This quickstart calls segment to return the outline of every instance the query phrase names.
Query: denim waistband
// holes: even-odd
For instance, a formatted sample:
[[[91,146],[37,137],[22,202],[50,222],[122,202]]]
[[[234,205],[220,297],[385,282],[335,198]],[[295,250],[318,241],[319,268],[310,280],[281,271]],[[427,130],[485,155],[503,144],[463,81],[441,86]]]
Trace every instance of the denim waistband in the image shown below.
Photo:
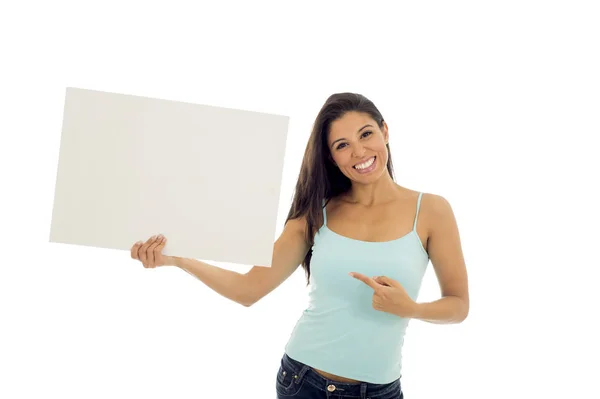
[[[285,352],[281,360],[287,367],[294,371],[294,374],[298,376],[296,383],[300,384],[303,380],[316,388],[323,391],[335,392],[336,395],[344,397],[345,396],[351,397],[366,398],[370,395],[374,397],[387,394],[392,391],[401,388],[399,379],[387,384],[377,384],[365,382],[351,383],[346,383],[328,379],[315,371],[310,366],[292,359]]]

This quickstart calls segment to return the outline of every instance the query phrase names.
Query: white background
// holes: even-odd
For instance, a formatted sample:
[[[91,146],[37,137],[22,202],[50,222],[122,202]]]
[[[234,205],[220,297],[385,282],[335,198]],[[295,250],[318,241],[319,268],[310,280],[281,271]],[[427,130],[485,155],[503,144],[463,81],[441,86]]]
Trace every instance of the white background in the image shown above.
[[[594,1],[518,1],[494,2],[471,1],[402,3],[392,8],[388,2],[235,2],[145,3],[122,2],[22,2],[0,7],[1,85],[0,152],[1,182],[0,231],[4,252],[0,262],[0,398],[53,398],[275,398],[275,376],[290,332],[307,303],[303,269],[254,306],[247,309],[220,296],[183,271],[175,268],[145,269],[125,252],[48,243],[65,87],[78,87],[291,116],[277,229],[281,232],[312,123],[325,98],[336,91],[362,92],[379,107],[389,125],[398,183],[411,189],[443,195],[451,202],[459,225],[469,276],[471,300],[470,318],[458,325],[433,325],[413,319],[406,334],[402,383],[406,398],[596,398],[600,332],[597,326],[598,230],[598,144],[593,144],[600,130],[599,59],[600,16]],[[439,289],[430,263],[419,301],[439,299]],[[250,267],[221,265],[244,273]],[[227,142],[220,150],[226,163]],[[158,166],[148,165],[149,175]]]

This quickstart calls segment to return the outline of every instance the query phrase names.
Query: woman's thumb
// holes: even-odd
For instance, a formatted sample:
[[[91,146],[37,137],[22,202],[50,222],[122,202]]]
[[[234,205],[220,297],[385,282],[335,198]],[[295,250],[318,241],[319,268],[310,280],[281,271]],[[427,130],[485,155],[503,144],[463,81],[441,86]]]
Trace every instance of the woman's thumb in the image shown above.
[[[390,286],[390,287],[395,285],[395,281],[391,279],[386,276],[377,276],[375,279],[378,283],[383,285]]]

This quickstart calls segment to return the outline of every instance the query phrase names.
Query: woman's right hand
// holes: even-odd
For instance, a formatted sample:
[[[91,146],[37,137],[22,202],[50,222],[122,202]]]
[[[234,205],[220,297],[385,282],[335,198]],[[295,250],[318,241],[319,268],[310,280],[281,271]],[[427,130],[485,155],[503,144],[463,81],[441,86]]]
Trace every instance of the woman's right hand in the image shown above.
[[[160,266],[165,266],[174,265],[175,257],[163,255],[162,252],[167,240],[163,235],[157,235],[152,237],[151,237],[144,243],[143,241],[139,241],[134,244],[131,249],[131,258],[133,259],[140,260],[144,267],[145,268],[154,268]]]

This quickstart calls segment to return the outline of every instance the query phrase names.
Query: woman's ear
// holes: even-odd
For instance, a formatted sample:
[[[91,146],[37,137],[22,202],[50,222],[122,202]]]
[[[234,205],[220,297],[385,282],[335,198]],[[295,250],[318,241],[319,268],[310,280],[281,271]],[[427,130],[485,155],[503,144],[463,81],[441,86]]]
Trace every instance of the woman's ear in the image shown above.
[[[388,126],[386,122],[384,121],[382,121],[383,125],[382,131],[385,143],[386,144],[390,143],[389,142],[389,137]]]

